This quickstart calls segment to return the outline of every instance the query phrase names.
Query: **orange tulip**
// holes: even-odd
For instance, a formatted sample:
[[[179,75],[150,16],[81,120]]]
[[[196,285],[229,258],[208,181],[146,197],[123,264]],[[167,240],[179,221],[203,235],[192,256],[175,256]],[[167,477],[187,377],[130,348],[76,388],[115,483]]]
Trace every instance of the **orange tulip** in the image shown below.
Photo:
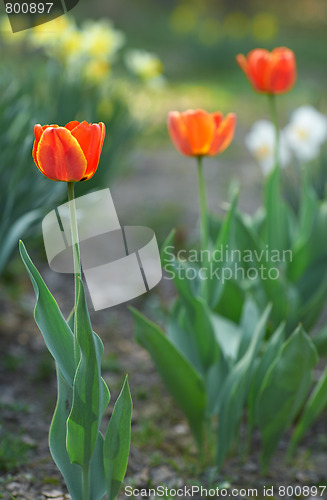
[[[284,47],[280,47],[270,51],[263,49],[255,49],[249,52],[247,58],[242,54],[237,55],[236,60],[239,65],[249,80],[255,90],[259,92],[271,94],[280,94],[288,92],[294,86],[296,79],[296,61],[294,51]]]
[[[222,153],[230,144],[233,138],[236,124],[236,115],[230,112],[225,118],[221,112],[211,113],[201,110],[189,110],[181,113],[175,111],[168,114],[168,128],[171,139],[177,149],[183,154],[189,156],[213,156]]]
[[[105,135],[105,126],[103,123],[95,124],[90,124],[86,122],[70,121],[64,128],[57,125],[43,126],[37,124],[34,129],[35,135],[35,140],[33,148],[33,157],[36,164],[40,171],[48,178],[55,181],[74,182],[87,180],[91,178],[97,169]]]

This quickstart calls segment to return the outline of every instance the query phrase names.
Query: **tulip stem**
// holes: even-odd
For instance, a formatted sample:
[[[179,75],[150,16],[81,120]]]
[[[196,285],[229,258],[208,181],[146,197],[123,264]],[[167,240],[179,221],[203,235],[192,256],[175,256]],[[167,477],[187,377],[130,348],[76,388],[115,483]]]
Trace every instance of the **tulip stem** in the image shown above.
[[[206,192],[204,176],[203,171],[202,157],[200,155],[198,158],[198,173],[199,195],[200,202],[201,220],[201,230],[202,248],[204,251],[208,250],[208,239],[209,241],[208,232],[208,216],[207,207]]]
[[[207,205],[206,192],[205,181],[203,171],[203,165],[202,158],[200,155],[198,158],[198,174],[199,196],[200,201],[201,223],[201,247],[203,251],[203,255],[206,256],[209,249],[209,235],[208,216]],[[203,280],[202,287],[201,286],[203,295],[206,300],[208,299],[208,282],[207,284],[208,275],[207,278]],[[204,264],[207,269],[209,266],[209,257],[203,257],[206,259]]]
[[[89,463],[82,468],[83,492],[83,500],[89,500],[90,496],[90,491],[89,472]]]
[[[74,273],[75,277],[75,313],[77,309],[77,302],[79,282],[79,278],[81,278],[81,266],[80,257],[79,242],[77,221],[76,212],[74,193],[74,182],[68,182],[68,195],[70,216],[71,230],[72,241],[73,251]]]
[[[279,148],[280,136],[278,117],[276,98],[277,97],[273,94],[268,94],[269,103],[271,116],[275,129],[275,141],[274,154],[275,166],[280,166]]]

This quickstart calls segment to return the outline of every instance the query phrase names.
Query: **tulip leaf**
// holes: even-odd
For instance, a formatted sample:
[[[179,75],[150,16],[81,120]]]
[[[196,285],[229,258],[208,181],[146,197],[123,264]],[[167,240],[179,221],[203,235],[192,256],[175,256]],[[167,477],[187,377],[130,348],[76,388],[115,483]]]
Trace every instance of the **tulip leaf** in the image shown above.
[[[77,465],[71,463],[66,447],[66,423],[71,408],[72,400],[72,390],[67,383],[61,373],[59,368],[57,366],[57,378],[58,390],[57,403],[53,417],[49,433],[49,445],[52,456],[58,468],[63,476],[69,492],[73,500],[80,500],[82,497],[82,475],[81,468]]]
[[[263,440],[263,450],[261,460],[264,471],[268,465],[272,455],[276,449],[279,441],[285,431],[298,413],[305,399],[312,382],[312,371],[317,362],[317,352],[311,340],[301,327],[298,327],[291,336],[284,344],[279,355],[269,369],[264,379],[258,396],[256,417]]]
[[[235,436],[236,432],[247,396],[254,367],[254,361],[256,357],[266,330],[266,325],[271,308],[269,305],[262,315],[257,325],[248,349],[244,355],[230,371],[222,390],[220,401],[218,431],[218,444],[217,463],[220,468],[226,455]]]
[[[248,409],[249,431],[250,433],[255,425],[256,407],[258,400],[258,395],[265,375],[270,367],[278,356],[283,343],[285,339],[285,325],[283,322],[273,334],[266,344],[264,352],[256,367],[252,378],[248,401]]]
[[[238,349],[237,356],[238,360],[242,358],[247,350],[251,342],[253,334],[258,323],[260,318],[260,314],[257,306],[251,297],[247,299],[243,307],[242,314],[240,322],[241,336]]]
[[[20,253],[29,275],[36,295],[36,304],[34,312],[35,320],[42,334],[47,347],[57,363],[60,370],[68,385],[72,387],[75,373],[74,346],[74,340],[73,335],[55,300],[46,286],[42,278],[30,258],[23,243],[20,241]]]
[[[201,298],[193,297],[192,302],[186,301],[185,306],[187,312],[185,315],[185,322],[186,330],[193,339],[199,354],[199,357],[201,362],[202,374],[205,375],[208,370],[216,361],[219,355],[219,346],[216,340],[214,324],[213,323],[212,315],[206,302]]]
[[[115,404],[114,409],[109,422],[104,441],[104,466],[106,478],[108,500],[115,500],[118,494],[122,482],[125,476],[127,467],[130,448],[132,407],[132,401],[127,377],[126,377],[122,390]]]
[[[100,383],[100,397],[99,401],[100,405],[100,414],[99,419],[101,420],[102,417],[110,401],[110,392],[108,387],[106,383],[101,376]],[[93,332],[95,343],[96,353],[98,366],[102,367],[101,366],[101,361],[104,349],[103,344],[99,336],[94,332]]]
[[[281,192],[280,171],[280,167],[276,165],[274,169],[270,173],[267,178],[267,181],[265,187],[265,206],[266,210],[265,231],[265,240],[270,250],[277,250],[281,251],[288,247],[287,224],[287,210],[282,198]]]
[[[17,243],[22,234],[26,232],[28,228],[33,225],[36,221],[40,219],[42,215],[42,209],[36,209],[23,215],[10,225],[6,234],[6,238],[1,239],[0,266],[0,275],[5,267],[6,263],[7,263],[14,248],[16,248]]]
[[[324,327],[323,329],[319,331],[316,335],[312,337],[312,340],[317,350],[320,357],[326,357],[327,355],[327,327]]]
[[[235,323],[239,323],[243,308],[245,299],[245,293],[240,284],[240,283],[234,280],[225,281],[221,296],[217,305],[214,310],[214,312],[229,319]]]
[[[110,392],[108,387],[106,383],[101,376],[100,395],[100,409],[101,407],[100,416],[101,419],[110,401]],[[104,349],[103,344],[99,336],[94,332],[93,333],[95,340],[95,344],[98,363],[101,364],[101,361],[103,354]],[[74,308],[67,319],[67,323],[73,333],[74,327]]]
[[[219,353],[218,345],[215,339],[214,327],[208,306],[204,300],[196,295],[196,285],[193,285],[193,280],[188,279],[186,272],[189,267],[184,263],[178,263],[174,261],[175,270],[179,264],[179,272],[176,271],[175,284],[179,292],[181,304],[185,310],[183,317],[183,328],[191,339],[191,343],[195,348],[198,354],[198,362],[200,371],[204,375],[217,358]]]
[[[75,339],[77,348],[76,351],[80,353],[80,359],[76,371],[73,387],[73,402],[71,412],[67,422],[67,448],[71,461],[83,467],[89,464],[93,453],[97,438],[98,433],[101,409],[100,392],[101,377],[100,372],[100,363],[98,359],[95,338],[93,334],[86,302],[83,282],[79,278],[78,296],[75,317]]]
[[[214,332],[216,340],[220,348],[224,354],[225,358],[234,361],[237,356],[238,351],[242,333],[241,329],[238,325],[222,316],[212,313],[211,314],[211,318],[214,328]]]
[[[80,500],[82,497],[82,469],[77,465],[71,463],[66,447],[67,431],[66,424],[72,403],[72,390],[67,383],[57,367],[57,375],[58,393],[57,402],[50,429],[49,436],[49,445],[52,456],[64,479],[70,494],[73,500]],[[93,456],[90,465],[90,480],[91,500],[101,500],[105,494],[106,488],[106,484],[103,463],[103,438],[99,432]]]
[[[187,418],[196,440],[200,448],[202,444],[203,428],[206,406],[206,394],[203,379],[195,370],[187,360],[176,348],[157,325],[150,321],[135,309],[131,308],[131,311],[134,317],[136,328],[135,333],[135,337],[138,343],[142,345],[150,354],[157,369],[167,389],[176,402],[180,407]]]
[[[326,407],[327,405],[327,366],[321,375],[321,376],[304,408],[303,412],[297,425],[292,436],[288,456],[293,455],[296,448],[305,433],[319,416]]]
[[[168,254],[171,258],[171,251],[167,252],[167,249],[172,249],[174,248],[173,243],[175,237],[176,231],[174,228],[173,230],[171,230],[167,237],[164,241],[160,250],[160,255],[162,267],[165,269],[165,265],[171,261],[172,260],[166,260]]]
[[[169,321],[167,327],[167,336],[183,356],[187,358],[187,359],[197,372],[202,372],[202,363],[194,336],[189,334],[187,327],[187,321],[186,319],[187,311],[182,301],[178,298],[173,306],[169,316]]]
[[[222,268],[227,265],[225,257],[225,249],[231,237],[231,233],[234,229],[236,208],[237,206],[239,193],[237,189],[233,195],[229,210],[223,222],[213,247],[213,250],[217,257],[217,251],[222,253],[221,259],[211,259],[210,264],[210,272],[214,275],[215,270],[221,271]],[[209,296],[210,307],[215,308],[219,301],[222,295],[224,286],[222,279],[217,279],[216,278],[208,280]]]
[[[195,265],[195,263],[191,263],[179,261],[175,259],[170,262],[171,273],[172,272],[174,276],[174,283],[178,292],[179,292],[181,298],[186,302],[190,304],[193,302],[195,297],[199,295],[200,291],[200,281],[198,275],[198,269]],[[189,280],[188,273],[191,268],[194,278]]]

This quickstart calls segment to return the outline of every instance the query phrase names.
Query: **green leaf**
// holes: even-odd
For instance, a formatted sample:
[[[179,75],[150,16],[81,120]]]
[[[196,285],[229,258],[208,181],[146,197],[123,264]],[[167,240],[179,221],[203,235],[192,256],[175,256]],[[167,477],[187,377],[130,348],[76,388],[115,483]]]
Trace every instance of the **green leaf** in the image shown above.
[[[233,232],[235,215],[238,199],[239,191],[237,190],[233,193],[230,208],[223,222],[220,230],[216,240],[214,244],[213,248],[216,253],[222,250],[222,255],[225,256],[225,248],[229,241],[230,241],[232,232]],[[219,302],[223,292],[224,285],[221,279],[211,279],[208,283],[210,303],[210,307],[214,309]],[[213,259],[212,258],[210,264],[213,272],[217,269],[221,270],[227,263],[223,257],[222,262],[218,262]]]
[[[320,265],[315,268],[310,268],[301,279],[302,284],[305,288],[305,296],[302,298],[303,304],[299,312],[299,317],[305,329],[310,330],[315,325],[326,303],[327,293],[327,277],[325,261],[323,261]],[[303,292],[303,286],[302,288],[301,292]]]
[[[18,242],[20,237],[26,232],[28,228],[41,218],[42,212],[39,208],[23,215],[17,220],[13,222],[7,232],[5,240],[1,240],[0,263],[0,275],[5,267],[14,248],[16,249],[17,242]]]
[[[199,447],[201,447],[203,434],[203,426],[205,417],[206,403],[206,397],[204,383],[202,377],[198,374],[187,360],[176,348],[157,325],[151,322],[135,309],[131,308],[132,313],[136,324],[135,337],[138,343],[142,345],[150,354],[157,369],[168,391],[182,410],[189,422],[191,428]]]
[[[241,212],[236,212],[235,217],[235,228],[233,240],[233,249],[238,249],[244,256],[249,250],[253,253],[256,251],[258,255],[260,255],[262,243],[259,239],[254,227],[254,216],[250,216]],[[242,266],[246,269],[253,267],[258,267],[258,262],[245,262],[243,259]]]
[[[270,173],[267,179],[265,187],[265,206],[266,210],[265,233],[265,240],[267,243],[270,250],[275,249],[280,251],[286,248],[288,243],[287,230],[287,221],[286,208],[281,195],[280,168],[276,166]]]
[[[167,327],[167,336],[179,351],[190,363],[197,372],[202,372],[202,363],[201,359],[194,336],[189,334],[186,317],[187,315],[187,311],[183,302],[178,298],[173,306],[169,316],[169,321]]]
[[[248,348],[250,344],[252,339],[253,333],[260,318],[259,310],[252,298],[248,297],[246,301],[243,308],[242,313],[240,324],[241,333],[241,337],[238,350],[237,357],[239,360],[243,357]]]
[[[99,421],[100,421],[110,401],[110,392],[108,387],[106,383],[101,376],[100,387],[100,412]],[[99,365],[101,368],[101,361],[104,349],[103,344],[99,336],[94,332],[93,332],[95,343],[98,367]]]
[[[97,354],[96,344],[91,325],[82,281],[79,278],[79,285],[76,312],[75,315],[75,336],[77,352],[80,351],[80,357],[75,376],[73,387],[73,403],[70,415],[67,422],[67,449],[72,463],[76,463],[82,467],[89,464],[93,453],[97,438],[100,420],[101,407],[100,406],[100,385],[101,381],[100,368],[100,364]]]
[[[232,323],[220,317],[219,328],[220,332],[215,332],[217,341],[222,340],[218,357],[212,365],[204,372],[200,354],[190,328],[187,318],[188,311],[178,298],[171,313],[167,331],[168,337],[180,352],[182,356],[186,358],[197,372],[204,375],[207,395],[207,415],[214,415],[218,412],[221,389],[229,369],[229,365],[225,358],[226,354],[226,341],[229,346],[231,329],[225,332],[226,323],[227,327]],[[211,315],[212,323],[215,329],[217,325],[217,315]],[[222,336],[223,331],[226,335]]]
[[[47,347],[56,361],[60,370],[68,385],[72,387],[75,373],[74,344],[74,340],[73,335],[62,314],[55,300],[46,286],[42,278],[32,262],[23,243],[20,241],[20,253],[29,275],[36,295],[36,304],[34,312],[35,320],[42,334]]]
[[[298,323],[299,317],[299,310],[301,303],[301,298],[298,290],[296,286],[287,280],[286,276],[281,271],[278,279],[267,279],[261,281],[262,285],[261,294],[264,290],[266,293],[267,300],[273,304],[271,319],[275,328],[285,319],[287,320],[286,327],[288,332],[292,332]],[[274,267],[274,263],[267,264],[267,270],[269,266]]]
[[[180,297],[180,304],[185,308],[185,313],[179,317],[179,328],[183,329],[191,340],[192,349],[194,352],[193,345],[197,353],[197,366],[203,376],[205,374],[218,357],[219,351],[215,336],[214,328],[209,307],[203,298],[197,297],[191,289],[191,280],[183,279],[177,284]],[[181,331],[174,332],[181,335]],[[181,307],[179,312],[181,313]]]
[[[209,369],[216,361],[219,355],[219,347],[216,338],[211,312],[206,302],[201,298],[193,297],[191,302],[185,300],[185,306],[187,310],[185,317],[186,331],[192,336],[201,360],[202,367],[201,371],[204,376]]]
[[[222,225],[221,229],[217,238],[214,245],[214,248],[219,250],[221,246],[223,246],[227,244],[229,240],[233,224],[238,201],[239,194],[239,190],[237,188],[232,195],[232,199],[229,210]]]
[[[282,323],[277,329],[266,344],[265,350],[255,369],[252,379],[249,393],[248,406],[248,410],[249,432],[251,432],[255,424],[256,410],[256,406],[258,402],[258,396],[262,383],[267,372],[272,364],[276,359],[279,354],[282,345],[285,339],[285,323]]]
[[[299,411],[306,397],[312,381],[312,371],[317,362],[317,354],[313,343],[304,331],[302,327],[298,327],[288,340],[284,344],[279,355],[271,366],[263,381],[258,398],[257,407],[257,419],[263,442],[262,465],[265,471],[280,439]]]
[[[63,476],[69,492],[73,500],[80,500],[82,497],[82,477],[81,470],[79,466],[71,463],[66,447],[66,423],[71,408],[72,400],[72,390],[62,375],[59,368],[57,366],[57,378],[58,390],[57,403],[50,428],[49,437],[49,445],[52,457]]]
[[[115,500],[118,494],[120,487],[125,475],[127,467],[130,448],[132,407],[132,401],[127,378],[126,377],[122,390],[115,404],[113,412],[108,425],[104,443],[104,464],[107,487],[108,500]]]
[[[224,385],[221,397],[218,430],[218,446],[217,463],[220,468],[226,455],[235,436],[247,396],[254,367],[254,361],[256,357],[266,330],[266,324],[271,308],[269,305],[262,315],[257,325],[248,349],[241,360],[231,369]]]
[[[230,363],[226,359],[222,351],[220,351],[219,357],[213,366],[212,365],[207,374],[206,381],[207,405],[207,416],[211,417],[219,414],[220,407],[224,384],[229,373],[230,369]]]
[[[176,229],[172,229],[174,230],[171,230],[167,237],[164,241],[161,247],[160,251],[161,263],[163,268],[165,268],[166,263],[170,263],[170,260],[166,261],[166,258],[169,256],[171,259],[171,252],[174,248],[173,243],[176,233]]]
[[[65,481],[69,492],[73,500],[80,500],[82,497],[82,469],[77,465],[71,463],[66,446],[67,431],[66,424],[72,403],[72,390],[67,383],[57,367],[57,375],[58,393],[57,402],[50,429],[49,436],[49,445],[52,456]],[[106,488],[106,483],[103,464],[103,436],[99,433],[90,466],[90,480],[91,500],[101,500],[105,494]]]
[[[327,366],[321,376],[304,408],[303,412],[299,421],[293,433],[288,454],[289,457],[293,455],[298,444],[307,430],[308,430],[313,423],[320,415],[327,406]]]
[[[225,358],[230,360],[235,361],[239,347],[241,339],[242,332],[239,326],[233,322],[217,314],[211,313],[211,317],[214,328],[215,337],[220,349],[224,354]]]
[[[224,283],[221,296],[217,305],[214,309],[214,312],[229,319],[235,323],[239,323],[243,308],[245,300],[245,293],[241,286],[240,282],[229,280]]]
[[[100,409],[101,407],[100,416],[101,419],[110,401],[110,394],[109,389],[106,383],[101,376],[100,395]],[[98,363],[99,363],[101,367],[101,360],[103,355],[104,349],[102,341],[98,335],[94,331],[93,333],[94,337]],[[74,307],[67,319],[67,323],[73,333],[74,327]]]
[[[319,331],[316,335],[311,338],[317,350],[320,357],[326,357],[327,355],[327,327],[324,327],[323,329]]]

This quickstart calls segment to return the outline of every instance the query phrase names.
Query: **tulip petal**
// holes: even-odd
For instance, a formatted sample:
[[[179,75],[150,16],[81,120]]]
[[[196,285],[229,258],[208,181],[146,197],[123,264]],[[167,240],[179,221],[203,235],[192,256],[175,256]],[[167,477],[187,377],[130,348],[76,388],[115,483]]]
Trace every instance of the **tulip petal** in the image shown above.
[[[265,76],[266,81],[265,83],[270,93],[276,94],[285,92],[291,89],[295,82],[296,78],[296,63],[294,53],[289,49],[282,47],[273,50],[271,54],[271,59],[268,72]]]
[[[224,118],[224,116],[222,112],[215,112],[210,115],[213,117],[216,129],[219,127]]]
[[[168,128],[171,139],[177,150],[183,154],[188,156],[192,156],[192,152],[187,136],[187,130],[182,118],[182,114],[178,112],[170,112],[168,116]]]
[[[103,123],[97,124],[88,124],[85,120],[71,131],[72,136],[76,138],[82,150],[87,161],[87,168],[82,179],[83,180],[87,180],[93,176],[98,166],[105,135],[105,126]]]
[[[266,84],[266,74],[269,67],[271,56],[268,50],[264,49],[253,49],[248,55],[249,79],[255,89],[260,92],[267,92],[268,90]]]
[[[80,124],[80,122],[76,120],[72,121],[71,121],[66,124],[64,128],[69,129],[67,130],[71,131],[75,128]]]
[[[210,114],[202,110],[189,110],[182,114],[187,133],[188,141],[191,147],[192,153],[195,156],[205,155],[209,153],[215,130],[215,122]]]
[[[37,153],[36,155],[38,145],[42,135],[45,129],[51,127],[57,127],[57,125],[49,125],[41,126],[40,124],[36,124],[34,128],[35,141],[34,142],[33,146],[32,155],[34,160],[38,167],[37,157]]]
[[[66,128],[62,127],[47,127],[44,131],[39,142],[36,153],[37,165],[43,174],[52,180],[70,182],[76,182],[83,178],[87,166],[87,162],[82,150],[78,142]]]
[[[227,149],[231,142],[234,136],[236,124],[236,115],[233,113],[228,113],[225,118],[220,124],[216,131],[214,140],[213,140],[209,154],[209,155],[213,156],[221,153]]]
[[[240,67],[243,71],[246,77],[250,80],[251,80],[250,74],[249,71],[249,67],[247,59],[243,54],[238,54],[236,57],[236,61]]]

